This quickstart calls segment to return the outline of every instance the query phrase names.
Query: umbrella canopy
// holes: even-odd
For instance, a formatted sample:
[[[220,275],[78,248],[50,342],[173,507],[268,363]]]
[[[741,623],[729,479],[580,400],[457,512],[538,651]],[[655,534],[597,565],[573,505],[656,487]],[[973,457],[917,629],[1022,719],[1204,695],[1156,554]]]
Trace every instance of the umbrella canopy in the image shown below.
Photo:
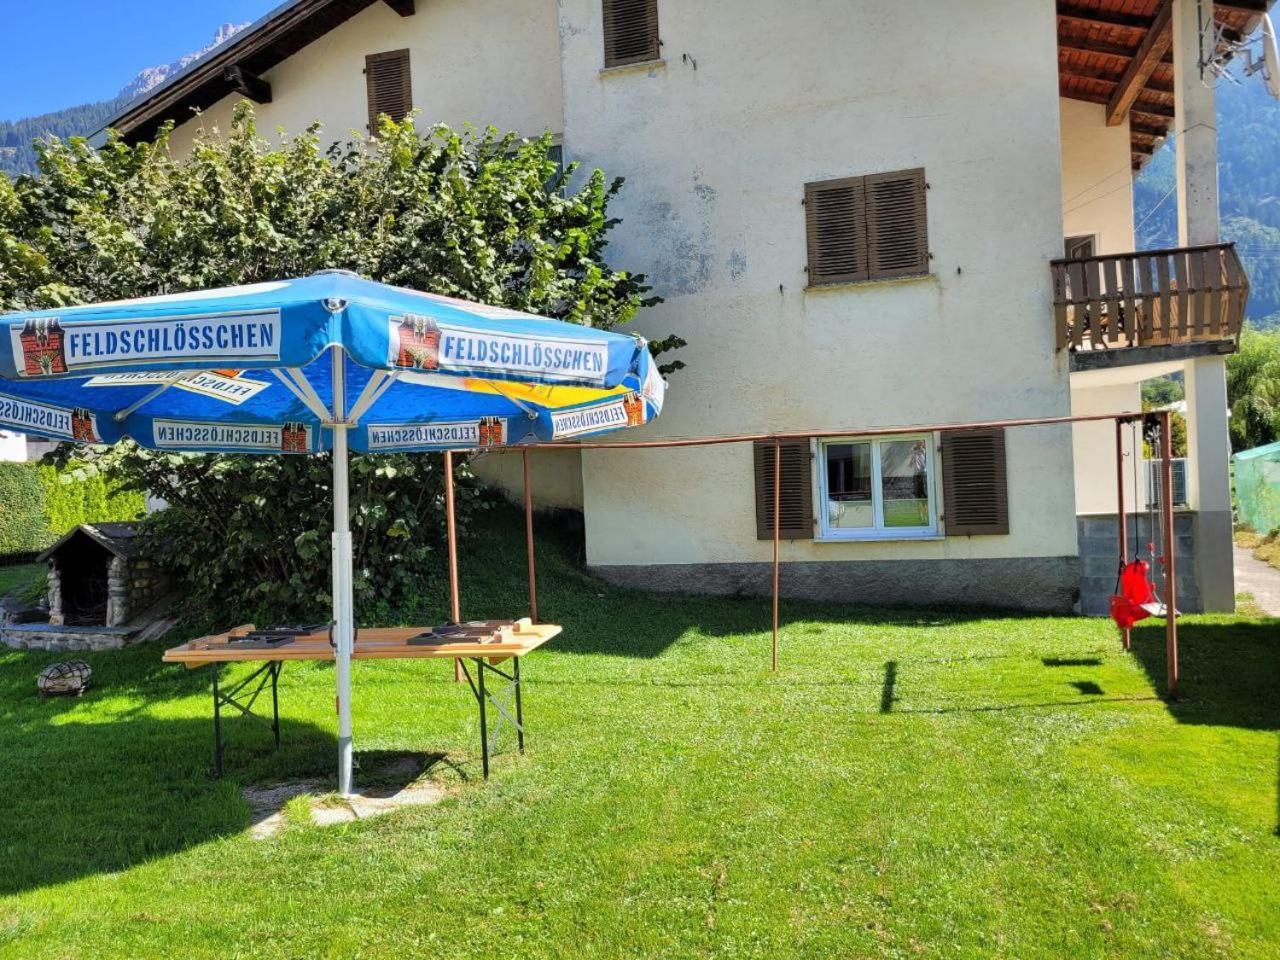
[[[172,451],[302,455],[332,450],[334,503],[333,576],[340,792],[351,792],[350,662],[354,644],[351,541],[348,512],[348,450],[379,452],[474,449],[583,437],[647,422],[661,411],[665,386],[642,337],[617,334],[480,304],[375,283],[344,271],[326,271],[306,278],[61,309],[0,316],[0,426],[50,438],[85,443],[111,443],[127,437],[148,448]]]
[[[332,448],[336,381],[341,378],[351,449],[373,452],[467,449],[581,437],[649,421],[661,410],[664,386],[643,339],[367,281],[346,272],[328,272],[301,279],[0,317],[0,425],[62,440],[109,443],[128,437],[149,448],[183,451],[304,454]]]

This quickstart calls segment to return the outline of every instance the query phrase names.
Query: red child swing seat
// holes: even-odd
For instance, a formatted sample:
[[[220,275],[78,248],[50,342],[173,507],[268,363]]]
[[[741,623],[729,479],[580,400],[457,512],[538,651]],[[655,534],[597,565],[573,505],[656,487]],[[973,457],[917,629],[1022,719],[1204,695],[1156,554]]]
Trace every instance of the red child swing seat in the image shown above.
[[[1158,612],[1159,605],[1151,578],[1147,561],[1138,559],[1122,565],[1118,580],[1118,592],[1110,598],[1110,615],[1121,630],[1128,630],[1136,623]]]

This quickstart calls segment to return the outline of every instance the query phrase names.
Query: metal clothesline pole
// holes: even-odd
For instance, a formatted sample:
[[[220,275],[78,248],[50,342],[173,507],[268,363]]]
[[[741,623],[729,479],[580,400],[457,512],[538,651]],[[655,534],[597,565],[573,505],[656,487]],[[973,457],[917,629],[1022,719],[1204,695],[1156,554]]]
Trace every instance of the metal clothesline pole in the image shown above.
[[[528,451],[522,450],[522,461],[524,501],[529,596],[530,618],[533,623],[538,623],[536,576],[536,567],[533,520],[533,507],[530,476],[530,467]]]
[[[1046,426],[1115,420],[1135,416],[1133,412],[975,421],[962,421],[928,424],[911,424],[872,428],[854,426],[837,429],[671,438],[639,441],[559,441],[525,444],[515,447],[501,447],[485,448],[485,453],[503,454],[523,450],[551,449],[562,450],[607,449],[646,449],[700,446],[781,440],[822,439],[855,435],[862,437],[889,436],[908,433],[961,431],[965,430]]]
[[[1117,477],[1119,488],[1118,516],[1121,532],[1121,555],[1126,556],[1123,542],[1127,535],[1127,520],[1124,507],[1121,425],[1143,415],[1135,411],[1116,413],[903,425],[877,428],[847,427],[839,429],[690,437],[637,441],[586,441],[521,444],[520,451],[526,458],[529,450],[544,449],[578,450],[593,449],[658,449],[772,441],[775,447],[773,597],[773,643],[771,665],[776,671],[777,659],[777,632],[779,597],[780,444],[782,440],[815,439],[851,436],[888,436],[911,432],[947,432],[977,429],[1004,429],[1111,421],[1117,426]],[[1166,627],[1171,691],[1176,689],[1178,667],[1177,656],[1176,618],[1170,616]],[[1172,510],[1170,441],[1165,439],[1164,457],[1169,489],[1165,497],[1164,516],[1167,542],[1172,543]],[[1175,591],[1172,585],[1174,562],[1170,548],[1167,568],[1166,603],[1168,611],[1172,611]],[[513,452],[515,448],[493,448],[484,452],[501,454]],[[1166,438],[1170,437],[1169,428],[1161,422]],[[1132,641],[1130,635],[1126,632],[1126,649]]]
[[[1177,699],[1179,676],[1176,599],[1176,545],[1174,539],[1171,414],[1168,410],[1160,411],[1161,451],[1161,507],[1164,547],[1166,654],[1167,677],[1166,694],[1169,699]]]
[[[1118,514],[1119,566],[1122,571],[1127,562],[1127,521],[1124,480],[1123,420],[1117,418],[1115,422],[1118,503]],[[1131,649],[1131,628],[1122,628],[1122,647],[1127,651]],[[1133,455],[1137,456],[1136,448]]]

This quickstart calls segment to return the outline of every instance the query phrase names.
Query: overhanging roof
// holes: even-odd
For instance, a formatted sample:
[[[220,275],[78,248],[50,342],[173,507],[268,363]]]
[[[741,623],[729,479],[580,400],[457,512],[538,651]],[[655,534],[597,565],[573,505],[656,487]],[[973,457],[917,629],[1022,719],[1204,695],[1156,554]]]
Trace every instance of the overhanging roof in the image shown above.
[[[1108,105],[1108,123],[1130,122],[1132,164],[1136,170],[1153,153],[1167,133],[1174,116],[1171,7],[1173,0],[1057,0],[1057,20],[1060,93],[1063,97]],[[1243,39],[1254,31],[1275,0],[1224,0],[1212,4],[1214,22],[1226,29],[1229,39]]]
[[[367,8],[382,1],[402,16],[414,14],[414,0],[287,0],[247,28],[129,104],[107,122],[94,138],[95,142],[104,141],[106,128],[118,130],[129,143],[152,138],[163,123],[170,120],[180,123],[192,117],[193,111],[206,109],[236,91],[264,103],[270,101],[270,87],[260,80],[260,75]]]
[[[139,525],[135,522],[110,522],[94,524],[82,524],[73,528],[37,556],[37,562],[44,562],[73,540],[83,536],[96,543],[117,557],[126,558],[132,554],[136,547],[135,539],[139,531]]]

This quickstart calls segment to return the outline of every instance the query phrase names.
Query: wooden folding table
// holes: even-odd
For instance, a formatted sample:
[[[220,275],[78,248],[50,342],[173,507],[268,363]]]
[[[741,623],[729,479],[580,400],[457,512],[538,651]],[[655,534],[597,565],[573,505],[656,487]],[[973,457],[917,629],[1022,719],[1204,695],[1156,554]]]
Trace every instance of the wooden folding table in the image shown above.
[[[562,629],[559,625],[535,624],[527,618],[514,621],[476,621],[432,627],[373,628],[357,630],[353,659],[451,659],[460,664],[479,707],[483,771],[488,778],[491,748],[504,720],[514,727],[521,753],[525,745],[520,659],[558,635]],[[329,625],[257,629],[250,623],[219,634],[200,637],[166,651],[162,660],[193,668],[211,665],[214,709],[214,775],[222,776],[222,707],[231,707],[245,716],[253,716],[252,707],[269,683],[272,703],[272,728],[277,748],[280,740],[278,678],[285,661],[334,659]],[[261,666],[229,688],[219,686],[222,663],[261,662]],[[490,673],[505,682],[495,694],[485,680]],[[490,737],[488,709],[491,705],[498,712]],[[509,673],[500,666],[510,663]]]

